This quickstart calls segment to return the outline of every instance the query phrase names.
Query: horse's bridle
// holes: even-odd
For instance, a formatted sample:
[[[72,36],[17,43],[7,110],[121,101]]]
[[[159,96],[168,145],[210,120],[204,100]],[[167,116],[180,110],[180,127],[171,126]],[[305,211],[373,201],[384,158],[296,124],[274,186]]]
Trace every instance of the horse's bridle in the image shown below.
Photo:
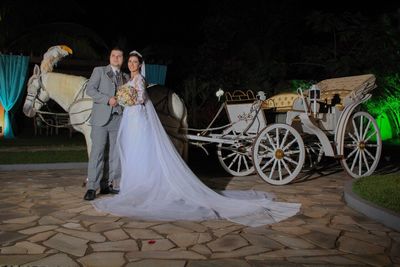
[[[82,86],[75,96],[73,102],[68,108],[66,113],[59,113],[36,110],[35,111],[44,123],[50,126],[59,128],[69,126],[77,125],[81,125],[87,122],[91,118],[91,114],[82,122],[72,124],[72,123],[65,124],[61,125],[54,125],[50,124],[44,119],[42,114],[53,115],[59,115],[63,116],[77,114],[91,110],[91,108],[87,109],[77,112],[70,112],[71,107],[79,102],[86,101],[92,101],[92,98],[84,98],[86,87],[88,80]],[[28,82],[28,88],[35,78],[38,80],[39,85],[37,90],[35,94],[33,94],[28,91],[26,101],[30,101],[32,104],[32,108],[34,108],[35,100],[42,104],[42,106],[46,106],[49,99],[48,93],[42,81],[42,74],[39,75],[35,75],[35,77],[32,77],[32,82]],[[41,92],[47,93],[46,100],[42,100],[40,97]]]
[[[34,95],[32,93],[28,91],[26,99],[26,101],[30,101],[32,104],[32,108],[34,108],[35,101],[37,101],[43,105],[41,106],[46,106],[49,99],[49,98],[45,101],[40,98],[40,94],[42,91],[47,92],[44,88],[44,86],[42,80],[42,76],[40,75],[37,77],[32,77],[35,78],[38,80],[39,85]],[[28,85],[28,89],[29,87],[29,85],[32,84],[33,80],[35,79],[32,79],[32,83],[31,81]]]

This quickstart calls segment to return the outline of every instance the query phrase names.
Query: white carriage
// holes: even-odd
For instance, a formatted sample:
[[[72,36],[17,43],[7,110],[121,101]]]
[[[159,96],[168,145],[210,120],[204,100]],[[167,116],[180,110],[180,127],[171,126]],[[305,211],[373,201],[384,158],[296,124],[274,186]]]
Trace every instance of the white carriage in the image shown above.
[[[300,89],[296,93],[289,93],[279,94],[265,100],[257,99],[252,91],[237,91],[225,94],[226,101],[222,105],[215,117],[207,128],[203,130],[197,130],[198,134],[187,134],[190,143],[204,148],[204,144],[217,143],[218,147],[218,158],[223,168],[229,173],[236,176],[244,176],[257,172],[259,176],[269,183],[276,185],[284,185],[294,180],[299,174],[306,162],[308,166],[316,164],[324,155],[338,159],[346,172],[354,178],[371,175],[378,165],[382,147],[381,136],[375,119],[368,113],[360,110],[360,105],[371,97],[370,91],[376,87],[374,74],[354,76],[324,80],[304,92]],[[230,124],[212,129],[213,124],[223,109],[226,109]]]

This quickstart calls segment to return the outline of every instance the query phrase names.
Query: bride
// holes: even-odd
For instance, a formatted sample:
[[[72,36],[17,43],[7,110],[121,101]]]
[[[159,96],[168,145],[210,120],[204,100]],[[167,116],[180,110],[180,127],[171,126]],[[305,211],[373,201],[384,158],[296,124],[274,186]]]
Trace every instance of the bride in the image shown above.
[[[131,80],[127,83],[137,91],[137,104],[125,107],[117,139],[121,161],[121,168],[122,174],[119,194],[111,198],[103,198],[92,202],[97,210],[110,213],[119,216],[125,216],[148,220],[161,220],[165,221],[184,220],[200,221],[214,219],[225,219],[252,227],[278,222],[296,214],[300,208],[300,204],[294,203],[275,202],[266,192],[252,191],[224,191],[216,192],[204,185],[189,168],[176,150],[162,126],[156,113],[153,105],[146,93],[144,76],[140,72],[144,70],[144,63],[141,54],[133,50],[129,55],[128,66],[131,73]]]

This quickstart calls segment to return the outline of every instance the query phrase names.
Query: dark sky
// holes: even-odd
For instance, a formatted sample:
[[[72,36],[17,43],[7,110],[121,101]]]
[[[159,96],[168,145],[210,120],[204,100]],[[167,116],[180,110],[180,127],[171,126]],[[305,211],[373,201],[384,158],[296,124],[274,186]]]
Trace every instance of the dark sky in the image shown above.
[[[201,29],[204,18],[217,14],[223,14],[234,8],[237,12],[242,12],[251,16],[251,9],[256,8],[272,8],[284,5],[293,9],[297,12],[304,14],[313,10],[319,10],[330,12],[359,11],[372,16],[385,12],[396,10],[400,5],[399,1],[385,1],[369,3],[365,1],[296,1],[292,0],[270,1],[257,1],[253,0],[237,2],[223,0],[217,1],[211,1],[207,0],[199,1],[170,1],[156,2],[142,0],[140,1],[116,1],[113,6],[108,6],[104,4],[98,5],[94,9],[93,4],[85,1],[79,1],[76,4],[81,6],[84,12],[83,23],[93,29],[106,40],[109,44],[119,37],[126,38],[129,45],[142,47],[149,43],[166,42],[183,42],[189,45],[200,41],[202,37],[202,33]]]
[[[241,15],[251,17],[257,12],[268,10],[277,14],[276,19],[283,20],[291,19],[284,14],[305,16],[314,10],[321,10],[327,12],[359,11],[374,17],[383,12],[393,11],[399,9],[400,1],[384,1],[368,3],[364,1],[340,0],[333,1],[285,0],[274,1],[258,0],[235,1],[231,0],[175,1],[150,1],[146,0],[132,1],[118,1],[108,0],[108,4],[91,1],[77,0],[71,0],[65,3],[47,0],[39,1],[7,0],[0,0],[0,12],[8,9],[15,9],[8,14],[9,24],[3,23],[3,31],[7,32],[10,27],[15,28],[16,36],[9,36],[7,49],[13,50],[12,41],[22,36],[32,27],[49,23],[74,23],[86,26],[99,35],[106,43],[108,48],[123,40],[127,49],[142,49],[149,45],[162,45],[166,44],[177,47],[192,47],[204,43],[205,39],[203,22],[207,19],[234,13],[231,17],[235,19]],[[286,9],[290,9],[290,12],[281,12]],[[261,25],[252,25],[248,27],[258,27]],[[258,19],[259,24],[264,23]]]
[[[210,7],[204,3],[194,1],[186,4],[181,4],[177,7],[173,7],[170,2],[166,1],[162,3],[156,3],[149,1],[137,1],[135,2],[120,2],[111,8],[104,5],[97,6],[95,11],[92,7],[92,5],[86,2],[79,3],[84,10],[85,14],[83,19],[83,23],[93,29],[107,41],[111,46],[115,39],[122,38],[126,38],[130,45],[142,47],[149,43],[166,41],[171,42],[186,41],[189,43],[195,42],[198,38],[199,27],[202,20]]]

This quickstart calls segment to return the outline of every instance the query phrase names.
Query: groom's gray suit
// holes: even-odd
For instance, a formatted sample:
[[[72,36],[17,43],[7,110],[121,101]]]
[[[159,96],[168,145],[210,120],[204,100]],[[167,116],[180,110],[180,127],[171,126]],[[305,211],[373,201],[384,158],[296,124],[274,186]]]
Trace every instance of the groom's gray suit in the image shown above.
[[[104,166],[104,156],[107,140],[109,137],[109,183],[120,178],[121,169],[119,155],[116,150],[116,141],[122,113],[122,107],[118,105],[115,107],[110,106],[108,103],[111,97],[115,96],[117,87],[128,81],[129,76],[123,72],[118,79],[110,64],[107,66],[94,68],[93,72],[87,84],[87,94],[93,98],[93,107],[90,122],[92,126],[91,136],[92,142],[92,146],[88,166],[88,178],[87,189],[95,190],[99,188]]]

